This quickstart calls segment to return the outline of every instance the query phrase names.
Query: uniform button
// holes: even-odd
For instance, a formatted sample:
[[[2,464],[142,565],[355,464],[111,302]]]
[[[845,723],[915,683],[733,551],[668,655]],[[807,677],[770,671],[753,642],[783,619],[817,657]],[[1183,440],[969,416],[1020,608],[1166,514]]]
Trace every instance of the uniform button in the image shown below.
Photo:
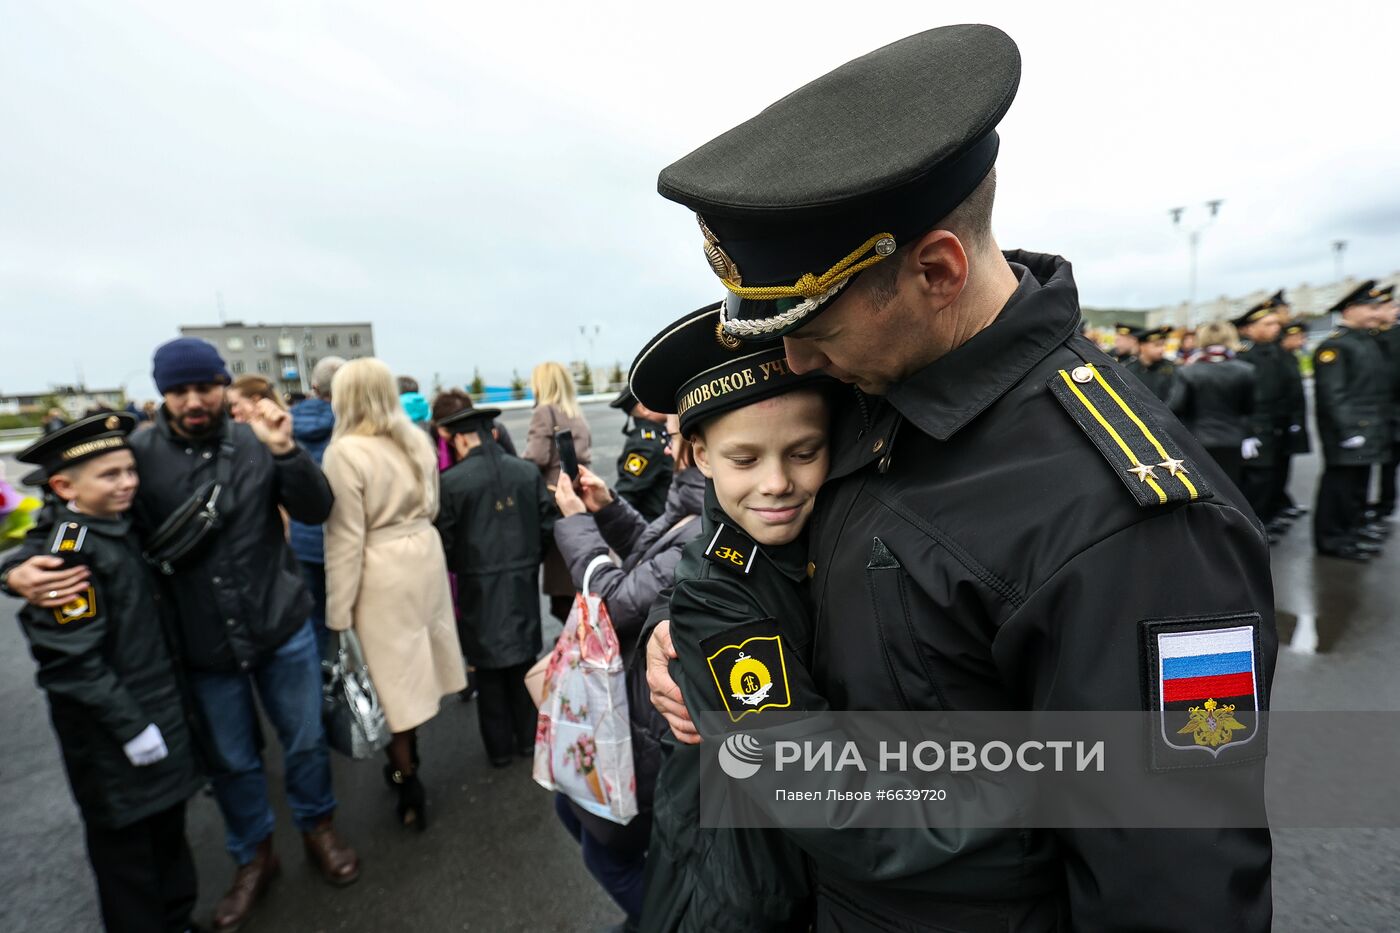
[[[245,671],[249,669],[250,665],[248,661],[241,661],[239,664],[240,669]]]
[[[883,448],[885,439],[881,438],[876,440],[872,448],[872,453],[877,453]]]
[[[816,566],[814,562],[808,562],[806,569],[807,576],[811,579],[814,575],[816,570]]]
[[[212,579],[212,583],[216,584],[216,585],[221,583],[221,577],[215,575]]]
[[[1093,380],[1093,372],[1086,366],[1077,366],[1071,373],[1071,379],[1077,383],[1085,384]]]
[[[231,628],[236,625],[236,619],[230,618],[226,620],[226,625]]]
[[[211,452],[206,450],[202,454],[202,458],[208,460],[211,456]]]
[[[193,452],[192,448],[186,448],[185,451],[186,455],[194,453]]]

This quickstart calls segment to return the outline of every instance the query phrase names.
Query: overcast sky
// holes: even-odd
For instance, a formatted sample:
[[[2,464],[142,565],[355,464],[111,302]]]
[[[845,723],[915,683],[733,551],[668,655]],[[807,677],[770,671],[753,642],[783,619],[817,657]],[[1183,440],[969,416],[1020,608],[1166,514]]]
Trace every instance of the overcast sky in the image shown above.
[[[395,370],[460,384],[477,365],[492,383],[545,359],[583,356],[579,325],[600,325],[590,360],[625,363],[661,324],[719,296],[691,213],[654,193],[658,170],[811,78],[880,45],[934,25],[982,20],[1006,29],[1023,50],[1022,88],[1003,125],[995,231],[1001,245],[1059,253],[1072,260],[1085,306],[1150,307],[1185,298],[1187,251],[1166,210],[1222,197],[1226,203],[1202,245],[1200,298],[1333,279],[1332,240],[1347,239],[1346,272],[1380,277],[1400,268],[1400,128],[1395,101],[1400,4],[1232,4],[1226,12],[1195,5],[996,3],[690,3],[244,2],[214,5],[175,0],[0,1],[0,392],[35,390],[83,374],[91,386],[127,385],[137,396],[150,396],[149,353],[184,323],[216,323],[221,292],[228,318],[248,322],[373,321],[377,351]]]

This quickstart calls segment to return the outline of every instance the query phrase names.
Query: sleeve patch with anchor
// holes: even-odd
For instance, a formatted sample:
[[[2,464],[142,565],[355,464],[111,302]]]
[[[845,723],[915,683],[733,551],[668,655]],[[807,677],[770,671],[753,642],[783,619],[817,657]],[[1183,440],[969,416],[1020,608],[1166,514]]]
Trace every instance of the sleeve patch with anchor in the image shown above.
[[[1109,463],[1141,507],[1211,498],[1213,494],[1209,485],[1182,453],[1168,433],[1162,430],[1149,413],[1135,408],[1136,400],[1119,373],[1112,368],[1101,369],[1093,364],[1084,364],[1069,370],[1061,370],[1047,381],[1053,394]]]
[[[772,619],[742,625],[730,631],[701,640],[701,644],[720,699],[731,720],[736,722],[746,715],[772,708],[785,708],[791,705],[783,642]]]

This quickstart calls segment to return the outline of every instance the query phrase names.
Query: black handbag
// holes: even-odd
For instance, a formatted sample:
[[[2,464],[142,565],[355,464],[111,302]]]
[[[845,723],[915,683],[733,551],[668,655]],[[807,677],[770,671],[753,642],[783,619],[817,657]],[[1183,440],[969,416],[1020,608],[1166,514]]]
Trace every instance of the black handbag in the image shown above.
[[[173,575],[180,565],[198,552],[210,536],[222,523],[220,506],[226,513],[231,506],[229,494],[231,468],[234,452],[230,428],[225,424],[216,456],[214,479],[201,485],[192,496],[171,513],[150,536],[143,554],[144,559],[165,575]]]

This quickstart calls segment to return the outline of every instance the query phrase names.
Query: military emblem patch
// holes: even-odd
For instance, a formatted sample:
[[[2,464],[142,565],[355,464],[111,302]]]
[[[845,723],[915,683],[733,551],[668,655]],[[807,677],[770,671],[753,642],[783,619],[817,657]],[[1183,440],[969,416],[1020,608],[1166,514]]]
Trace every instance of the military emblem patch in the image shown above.
[[[623,468],[625,472],[635,477],[639,477],[646,469],[649,463],[647,458],[638,453],[630,453],[627,457],[624,462]]]
[[[733,570],[746,574],[751,570],[753,562],[758,552],[758,546],[743,533],[721,522],[703,554],[712,562]]]
[[[1154,740],[1154,765],[1165,768],[1204,765],[1230,751],[1229,760],[1238,760],[1240,747],[1253,743],[1248,758],[1263,754],[1262,742],[1254,743],[1260,732],[1260,704],[1258,618],[1257,614],[1204,620],[1144,623],[1144,647],[1147,653],[1149,708],[1161,714]]]
[[[746,626],[737,633],[728,633],[703,640],[701,648],[708,653],[707,660],[719,697],[732,721],[736,722],[746,715],[772,708],[785,708],[791,705],[783,643],[779,635],[758,635],[742,638],[742,633],[754,627]],[[762,624],[765,630],[773,630],[770,622]]]
[[[60,607],[53,609],[53,614],[57,623],[61,625],[94,617],[96,613],[96,600],[94,588],[89,586],[85,593],[76,596]]]

